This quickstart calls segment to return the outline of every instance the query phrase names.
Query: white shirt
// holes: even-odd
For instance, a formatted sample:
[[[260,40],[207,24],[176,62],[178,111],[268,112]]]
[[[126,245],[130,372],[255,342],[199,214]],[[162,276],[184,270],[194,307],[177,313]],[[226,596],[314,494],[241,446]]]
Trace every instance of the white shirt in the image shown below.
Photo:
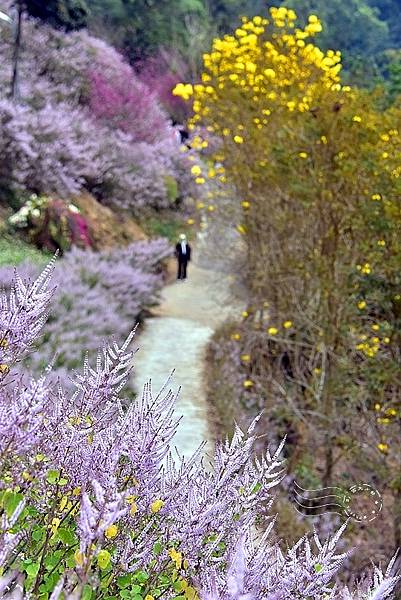
[[[181,243],[182,254],[185,255],[186,255],[186,243],[187,242],[183,241]]]

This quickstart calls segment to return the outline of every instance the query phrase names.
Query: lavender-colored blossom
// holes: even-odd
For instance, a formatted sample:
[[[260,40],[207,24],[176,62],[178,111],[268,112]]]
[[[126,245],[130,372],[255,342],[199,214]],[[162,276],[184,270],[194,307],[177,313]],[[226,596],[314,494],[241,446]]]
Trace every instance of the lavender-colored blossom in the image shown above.
[[[391,597],[398,581],[393,560],[385,573],[376,568],[354,591],[333,583],[347,554],[335,549],[346,524],[329,540],[322,543],[316,534],[311,540],[307,535],[284,552],[271,538],[274,522],[270,515],[272,490],[283,479],[282,443],[274,452],[268,450],[261,456],[255,456],[257,418],[244,433],[237,425],[232,439],[218,444],[209,465],[200,460],[201,450],[189,459],[172,460],[171,447],[177,423],[174,413],[175,394],[169,388],[170,382],[154,397],[150,381],[145,385],[142,396],[130,402],[120,396],[131,373],[134,354],[131,348],[133,333],[124,341],[105,344],[93,365],[90,357],[85,357],[83,370],[72,377],[74,392],[52,389],[48,384],[49,373],[29,383],[10,377],[0,388],[1,433],[3,438],[1,473],[7,475],[7,485],[23,490],[26,505],[34,508],[27,522],[21,523],[26,517],[22,503],[1,528],[21,525],[24,538],[5,530],[0,538],[0,556],[5,571],[0,584],[4,598],[28,596],[30,583],[21,570],[21,560],[29,551],[32,526],[60,510],[60,519],[50,521],[50,528],[58,527],[62,518],[73,520],[72,526],[79,538],[76,549],[83,566],[72,570],[64,566],[64,577],[54,582],[53,596],[80,599],[89,580],[95,590],[99,584],[98,560],[106,557],[118,574],[143,569],[154,582],[159,575],[176,573],[197,589],[201,600],[384,600]],[[50,273],[47,269],[38,283],[25,283],[18,277],[11,292],[19,301],[2,300],[2,322],[9,323],[19,306],[32,306],[23,299],[38,297],[37,319],[41,319],[49,298],[39,293]],[[21,357],[34,340],[22,337],[17,328],[26,326],[21,318],[17,323],[15,351],[12,356]],[[176,596],[176,590],[170,586],[161,593],[168,600]],[[143,592],[151,596],[152,589],[145,582]],[[5,416],[7,405],[12,407],[8,423]],[[68,509],[68,498],[75,498]]]
[[[40,345],[36,352],[29,356],[29,368],[39,375],[47,365],[55,359],[51,377],[54,382],[58,377],[63,386],[71,389],[71,370],[81,365],[86,352],[95,353],[105,340],[113,337],[119,343],[123,341],[127,332],[134,327],[144,309],[156,304],[163,281],[160,263],[172,252],[165,239],[133,243],[125,248],[96,253],[74,249],[56,264],[52,285],[57,287],[56,297],[58,301],[53,307],[43,332],[46,343]],[[24,335],[37,337],[45,322],[45,309],[41,320],[32,315],[32,326],[24,321],[27,327],[17,327]],[[0,285],[9,289],[13,276],[13,269],[0,267]],[[27,280],[35,277],[36,267],[27,264],[20,267],[23,278]],[[9,349],[0,343],[0,363],[10,364]],[[26,318],[25,312],[20,312],[19,319]],[[38,303],[35,307],[36,314],[40,307]],[[41,299],[48,302],[51,296]],[[3,327],[0,320],[0,332]]]
[[[158,104],[155,94],[136,76],[133,70],[118,52],[104,42],[91,36],[85,31],[66,33],[36,23],[30,19],[23,19],[24,39],[19,62],[21,104],[12,103],[7,96],[11,74],[13,41],[9,30],[2,31],[0,42],[0,54],[2,61],[0,88],[5,93],[0,95],[0,177],[5,185],[15,192],[29,191],[67,198],[85,189],[94,194],[101,202],[128,209],[135,212],[145,207],[164,208],[171,206],[167,183],[168,177],[185,184],[184,159],[167,116]]]

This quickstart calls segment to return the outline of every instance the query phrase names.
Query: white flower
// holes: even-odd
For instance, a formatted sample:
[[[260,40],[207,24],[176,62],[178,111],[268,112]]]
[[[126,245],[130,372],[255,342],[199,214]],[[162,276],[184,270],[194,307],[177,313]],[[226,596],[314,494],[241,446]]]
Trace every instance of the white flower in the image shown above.
[[[80,212],[79,208],[72,204],[69,204],[68,207],[69,210],[74,213],[80,213]]]

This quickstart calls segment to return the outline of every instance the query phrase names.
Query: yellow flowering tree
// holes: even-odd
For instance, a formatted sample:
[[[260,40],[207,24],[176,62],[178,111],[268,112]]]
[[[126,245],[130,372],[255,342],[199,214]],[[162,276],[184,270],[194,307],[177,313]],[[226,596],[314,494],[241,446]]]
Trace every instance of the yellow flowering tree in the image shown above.
[[[341,54],[335,50],[321,51],[312,41],[322,27],[316,15],[311,15],[305,28],[297,27],[296,14],[290,8],[271,8],[269,18],[244,19],[234,34],[214,40],[211,52],[204,55],[204,71],[200,84],[176,86],[175,93],[191,100],[194,113],[189,127],[197,131],[197,143],[207,145],[209,139],[218,140],[217,150],[209,155],[209,164],[198,164],[195,175],[205,179],[217,163],[219,181],[234,190],[237,209],[231,213],[241,218],[231,224],[243,240],[246,254],[243,276],[249,295],[246,330],[253,326],[265,334],[254,336],[245,351],[254,358],[246,362],[245,393],[254,393],[256,381],[277,383],[266,402],[272,411],[281,394],[292,420],[303,423],[299,430],[307,433],[304,446],[314,449],[323,483],[328,486],[346,464],[381,469],[386,486],[392,480],[392,490],[398,503],[401,486],[388,473],[401,472],[401,463],[395,456],[401,446],[394,433],[386,436],[380,428],[389,426],[376,415],[374,393],[380,388],[380,412],[397,411],[394,398],[401,397],[401,386],[395,375],[400,366],[401,298],[399,267],[401,263],[400,160],[401,114],[395,109],[380,113],[375,97],[340,84]],[[360,457],[365,440],[359,427],[366,417],[369,423],[370,445],[363,462]],[[259,362],[257,353],[267,359]],[[392,423],[399,418],[393,412]],[[401,534],[395,532],[395,544]]]

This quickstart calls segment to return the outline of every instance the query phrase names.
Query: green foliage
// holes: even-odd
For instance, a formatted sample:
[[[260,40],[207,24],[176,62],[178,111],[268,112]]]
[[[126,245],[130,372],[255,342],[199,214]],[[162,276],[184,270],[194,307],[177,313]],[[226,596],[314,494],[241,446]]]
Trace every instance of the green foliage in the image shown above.
[[[354,61],[358,58],[367,64],[375,56],[389,46],[390,42],[388,23],[379,17],[376,10],[370,6],[363,0],[350,0],[346,2],[342,0],[332,0],[328,3],[324,0],[286,0],[285,5],[294,9],[304,23],[310,13],[317,14],[323,25],[323,30],[319,37],[319,45],[325,49],[341,48],[344,58],[344,67],[352,72],[355,66]]]
[[[266,6],[266,2],[262,0],[207,0],[208,9],[211,17],[216,24],[219,32],[227,32],[236,26],[238,22],[238,17],[244,15],[249,16],[255,14],[259,14],[265,11]]]
[[[171,203],[173,203],[178,199],[179,195],[178,185],[176,179],[173,177],[169,175],[168,174],[165,178],[165,183],[168,199],[169,199]]]
[[[0,243],[0,266],[13,265],[17,265],[25,261],[32,262],[39,265],[44,266],[49,259],[50,254],[38,250],[16,237],[3,232],[1,232]]]
[[[391,44],[395,47],[401,46],[401,19],[399,18],[400,12],[400,5],[399,0],[367,0],[367,3],[373,8],[377,10],[380,18],[381,19],[387,22],[389,28]]]
[[[207,22],[207,14],[203,0],[161,0],[152,3],[145,0],[105,0],[87,0],[91,13],[91,21],[110,29],[118,30],[119,39],[115,41],[120,47],[124,48],[134,62],[155,54],[160,47],[173,47],[182,51],[189,45],[191,34],[189,28],[193,21],[200,21],[205,27]],[[110,33],[115,39],[115,34]]]
[[[141,226],[150,237],[162,237],[166,238],[171,242],[176,242],[180,233],[185,233],[190,240],[192,236],[192,232],[175,214],[166,214],[164,215],[159,215],[156,217],[150,217],[141,221]]]
[[[37,2],[37,0],[24,0],[24,5],[27,11],[30,15],[43,21],[54,27],[69,31],[80,29],[86,26],[88,15],[88,8],[84,0],[48,0],[45,2]]]

